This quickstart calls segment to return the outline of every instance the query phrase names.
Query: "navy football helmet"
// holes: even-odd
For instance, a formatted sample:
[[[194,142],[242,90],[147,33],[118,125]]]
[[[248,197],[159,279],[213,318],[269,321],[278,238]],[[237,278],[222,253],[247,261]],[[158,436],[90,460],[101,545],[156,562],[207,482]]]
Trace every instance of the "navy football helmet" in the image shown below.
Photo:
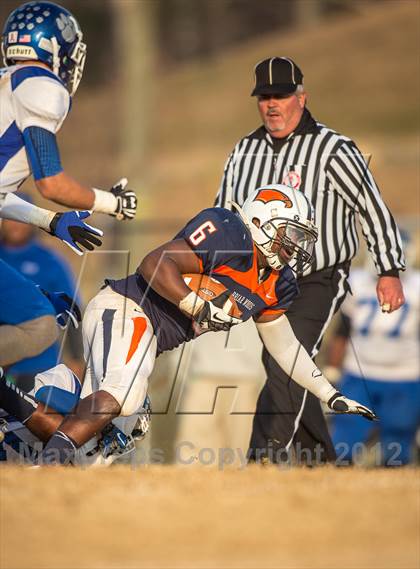
[[[47,64],[51,69],[64,83],[71,95],[74,94],[81,80],[86,56],[86,45],[82,40],[83,36],[78,22],[68,10],[54,3],[46,1],[34,1],[23,4],[13,11],[7,19],[3,32],[1,45],[4,62],[7,67],[19,61],[36,60]]]

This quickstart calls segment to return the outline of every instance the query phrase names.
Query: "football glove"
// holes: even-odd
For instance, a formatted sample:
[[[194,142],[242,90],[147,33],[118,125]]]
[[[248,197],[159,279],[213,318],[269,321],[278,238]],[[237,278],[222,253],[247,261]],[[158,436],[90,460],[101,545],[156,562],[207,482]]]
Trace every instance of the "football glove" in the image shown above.
[[[115,216],[119,220],[133,219],[136,215],[137,203],[137,198],[135,192],[129,189],[125,189],[128,182],[127,178],[123,178],[113,186],[110,191],[117,199],[117,207],[115,211],[109,215]]]
[[[202,330],[211,331],[228,331],[233,326],[243,322],[241,320],[231,316],[226,312],[224,311],[224,307],[229,298],[230,294],[229,291],[225,291],[211,301],[205,301],[201,309],[194,314],[193,318],[199,325]]]
[[[357,402],[358,401],[351,400],[346,397],[339,392],[336,392],[329,400],[327,403],[328,407],[337,413],[357,414],[371,421],[379,419],[376,414],[367,407]]]
[[[83,220],[91,215],[91,211],[71,211],[67,212],[57,213],[53,218],[50,224],[50,233],[60,239],[78,255],[83,255],[84,251],[81,247],[91,251],[97,246],[101,246],[102,242],[97,236],[101,237],[104,232],[83,222]]]
[[[135,441],[139,441],[143,439],[149,431],[151,423],[151,417],[152,413],[151,400],[147,394],[146,397],[141,408],[137,412],[138,418],[134,427],[132,431],[132,436]]]
[[[59,327],[64,330],[70,324],[76,329],[77,329],[82,318],[80,309],[74,300],[70,296],[63,292],[53,292],[51,293],[41,288],[41,290],[48,299],[54,308],[56,313],[56,320]]]

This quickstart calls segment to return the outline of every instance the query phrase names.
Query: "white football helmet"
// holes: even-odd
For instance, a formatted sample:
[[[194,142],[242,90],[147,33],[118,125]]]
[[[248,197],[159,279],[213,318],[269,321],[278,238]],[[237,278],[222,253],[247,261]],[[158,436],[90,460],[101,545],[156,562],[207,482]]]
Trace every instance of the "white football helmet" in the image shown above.
[[[318,236],[318,230],[314,223],[314,213],[312,205],[303,193],[281,184],[274,184],[261,187],[250,194],[243,204],[242,208],[233,202],[233,206],[237,209],[241,217],[250,229],[253,241],[258,249],[263,253],[272,269],[279,270],[287,264],[298,274],[302,272],[306,266],[312,263],[314,246]]]

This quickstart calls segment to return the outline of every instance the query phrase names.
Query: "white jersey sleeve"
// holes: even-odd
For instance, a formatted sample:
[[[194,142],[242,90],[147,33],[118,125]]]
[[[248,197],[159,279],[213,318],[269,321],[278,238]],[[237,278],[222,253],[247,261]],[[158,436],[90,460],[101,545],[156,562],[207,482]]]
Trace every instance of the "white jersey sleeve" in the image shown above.
[[[32,77],[24,81],[13,91],[16,115],[16,123],[21,133],[28,127],[35,126],[43,128],[51,132],[56,133],[60,128],[68,113],[70,106],[70,96],[66,89],[58,80],[46,76]]]
[[[29,127],[33,126],[42,128],[54,134],[59,130],[69,111],[71,99],[61,80],[48,69],[38,65],[25,65],[21,64],[0,69],[0,193],[14,192],[31,173],[31,168],[26,150],[23,132]]]

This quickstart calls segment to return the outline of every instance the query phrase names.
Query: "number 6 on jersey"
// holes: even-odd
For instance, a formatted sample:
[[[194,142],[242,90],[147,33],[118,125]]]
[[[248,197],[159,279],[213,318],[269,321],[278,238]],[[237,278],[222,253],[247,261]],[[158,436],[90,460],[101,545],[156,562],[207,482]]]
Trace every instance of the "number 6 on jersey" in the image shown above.
[[[195,246],[199,245],[203,241],[205,240],[207,236],[206,232],[210,234],[218,230],[211,221],[207,221],[202,224],[191,234],[189,238],[192,244]]]

